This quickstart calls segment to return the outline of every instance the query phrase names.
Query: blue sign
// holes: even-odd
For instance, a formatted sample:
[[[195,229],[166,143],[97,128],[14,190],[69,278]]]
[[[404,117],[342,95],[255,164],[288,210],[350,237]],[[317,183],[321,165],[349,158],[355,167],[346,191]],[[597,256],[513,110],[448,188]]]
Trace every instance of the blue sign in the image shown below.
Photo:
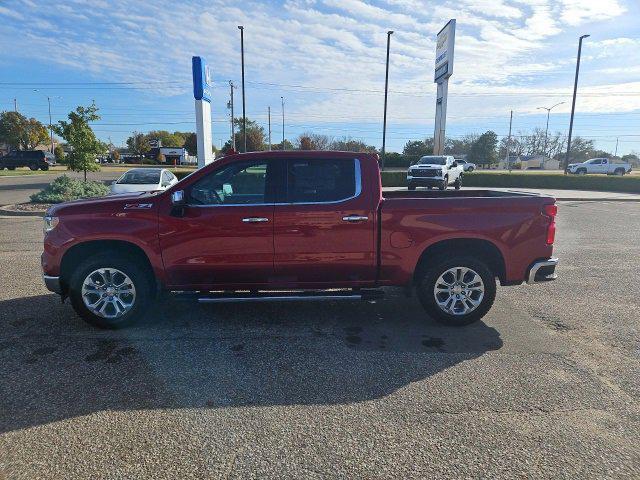
[[[204,100],[210,103],[212,95],[212,81],[210,69],[203,58],[195,55],[192,59],[192,68],[193,80],[194,98],[197,100]]]

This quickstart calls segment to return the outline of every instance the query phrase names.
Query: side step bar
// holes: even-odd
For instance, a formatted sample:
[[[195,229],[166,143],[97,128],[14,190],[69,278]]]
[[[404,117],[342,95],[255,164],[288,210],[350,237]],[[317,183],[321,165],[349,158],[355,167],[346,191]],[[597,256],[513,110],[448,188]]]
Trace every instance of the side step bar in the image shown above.
[[[356,300],[373,301],[380,299],[384,296],[384,292],[380,290],[339,290],[337,291],[269,291],[247,292],[235,292],[187,293],[179,294],[178,297],[182,299],[195,299],[200,303],[222,303],[245,302],[282,302],[347,300],[352,301]]]

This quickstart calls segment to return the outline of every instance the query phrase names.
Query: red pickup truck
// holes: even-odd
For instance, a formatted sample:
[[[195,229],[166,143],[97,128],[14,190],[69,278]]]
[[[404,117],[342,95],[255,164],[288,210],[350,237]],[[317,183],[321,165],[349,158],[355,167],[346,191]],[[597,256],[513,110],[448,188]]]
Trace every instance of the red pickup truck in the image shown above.
[[[503,286],[554,280],[557,259],[552,258],[556,209],[554,198],[530,194],[484,190],[437,191],[382,191],[377,155],[367,153],[282,151],[231,155],[198,170],[164,192],[110,197],[65,203],[51,207],[45,217],[45,233],[42,265],[46,287],[70,300],[78,315],[96,326],[111,328],[122,327],[141,317],[161,291],[181,292],[202,302],[373,299],[381,296],[381,287],[403,287],[409,295],[414,288],[429,316],[445,324],[464,325],[484,317],[495,299],[497,278]]]

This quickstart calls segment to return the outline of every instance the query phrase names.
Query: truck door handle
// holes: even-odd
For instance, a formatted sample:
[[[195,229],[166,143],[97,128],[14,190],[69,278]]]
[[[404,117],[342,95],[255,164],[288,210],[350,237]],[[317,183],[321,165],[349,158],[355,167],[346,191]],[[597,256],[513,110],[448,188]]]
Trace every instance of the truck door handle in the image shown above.
[[[248,217],[242,219],[242,222],[247,223],[259,223],[268,222],[269,220],[268,218],[262,217]]]
[[[355,222],[366,221],[368,220],[368,216],[350,215],[342,217],[344,218],[341,219],[346,222]]]

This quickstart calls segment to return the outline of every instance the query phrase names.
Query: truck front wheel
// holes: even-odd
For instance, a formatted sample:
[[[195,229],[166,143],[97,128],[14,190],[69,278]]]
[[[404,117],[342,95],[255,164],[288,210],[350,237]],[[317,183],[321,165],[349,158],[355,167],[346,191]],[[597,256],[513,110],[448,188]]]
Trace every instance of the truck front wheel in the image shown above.
[[[448,177],[445,177],[442,182],[440,186],[439,185],[439,190],[446,190],[448,186]]]
[[[104,253],[88,258],[77,267],[71,277],[69,284],[69,295],[74,310],[87,322],[97,327],[113,329],[125,327],[141,319],[153,297],[152,278],[149,272],[133,258]]]
[[[486,264],[472,257],[459,256],[446,258],[436,264],[428,266],[421,271],[418,278],[417,294],[422,305],[431,318],[444,325],[457,326],[468,325],[482,318],[490,309],[495,299],[496,287],[495,276]]]

